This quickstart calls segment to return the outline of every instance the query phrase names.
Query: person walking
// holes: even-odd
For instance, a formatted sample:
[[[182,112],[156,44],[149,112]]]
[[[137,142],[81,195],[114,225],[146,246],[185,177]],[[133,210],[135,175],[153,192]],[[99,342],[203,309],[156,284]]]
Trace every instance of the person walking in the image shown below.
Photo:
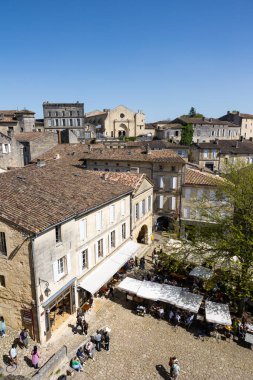
[[[17,356],[16,345],[14,344],[12,344],[12,348],[11,348],[9,353],[10,357],[10,363],[12,366],[15,365],[17,366]]]
[[[110,350],[110,337],[108,332],[106,332],[104,338],[105,346],[105,350],[109,352]]]
[[[145,268],[145,259],[143,256],[140,260],[140,269],[144,270]]]
[[[5,323],[4,318],[2,315],[0,318],[0,336],[5,337],[6,333],[6,325]]]
[[[82,323],[82,327],[83,335],[87,335],[88,333],[88,324],[84,318],[83,317]]]
[[[19,338],[20,338],[20,342],[22,346],[21,348],[24,348],[24,346],[27,350],[28,346],[28,342],[29,342],[28,340],[29,336],[28,332],[26,328],[24,328],[21,332]]]
[[[101,344],[102,336],[100,332],[99,331],[98,329],[97,332],[94,338],[95,338],[96,347],[97,351],[101,351]]]
[[[89,299],[89,304],[90,308],[93,306],[94,300],[93,296],[91,295]]]
[[[39,367],[39,363],[40,355],[38,351],[37,346],[34,346],[34,347],[31,353],[32,359],[32,363],[35,369],[38,369]]]
[[[176,380],[178,377],[180,373],[180,369],[177,358],[175,357],[171,357],[169,362],[170,370],[170,375],[173,380]]]

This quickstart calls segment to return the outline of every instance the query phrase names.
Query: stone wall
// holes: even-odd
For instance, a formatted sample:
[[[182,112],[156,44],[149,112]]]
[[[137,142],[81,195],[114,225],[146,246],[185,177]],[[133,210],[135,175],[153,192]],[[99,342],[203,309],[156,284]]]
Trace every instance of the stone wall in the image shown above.
[[[24,166],[23,153],[23,146],[16,139],[12,137],[11,139],[0,134],[0,168],[2,169],[6,169],[9,167],[22,167]],[[7,153],[3,153],[2,144],[10,144],[10,147],[11,151]]]
[[[58,137],[56,133],[45,133],[47,134],[42,133],[41,138],[39,139],[34,140],[30,142],[30,150],[31,160],[33,160],[40,156],[58,144]]]
[[[5,287],[1,286],[0,297],[0,315],[3,315],[8,325],[15,329],[20,329],[22,326],[21,312],[25,309],[31,309],[33,297],[32,290],[32,277],[31,273],[32,263],[31,245],[29,237],[8,225],[0,221],[0,232],[5,232],[7,251],[7,256],[0,254],[0,275],[5,277]]]

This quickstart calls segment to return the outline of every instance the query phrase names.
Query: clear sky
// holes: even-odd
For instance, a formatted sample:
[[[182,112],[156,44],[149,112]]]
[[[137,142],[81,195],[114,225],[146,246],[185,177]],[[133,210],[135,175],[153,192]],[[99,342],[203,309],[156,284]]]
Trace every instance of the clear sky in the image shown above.
[[[38,117],[42,117],[42,102],[47,100],[54,102],[68,102],[77,101],[84,102],[86,113],[94,109],[111,108],[123,104],[134,110],[142,109],[146,114],[146,121],[153,121],[165,118],[173,118],[183,113],[187,113],[192,105],[207,116],[221,116],[228,110],[238,109],[242,112],[253,113],[253,0],[2,0],[0,6],[1,17],[0,28],[0,109],[28,108],[35,111]]]

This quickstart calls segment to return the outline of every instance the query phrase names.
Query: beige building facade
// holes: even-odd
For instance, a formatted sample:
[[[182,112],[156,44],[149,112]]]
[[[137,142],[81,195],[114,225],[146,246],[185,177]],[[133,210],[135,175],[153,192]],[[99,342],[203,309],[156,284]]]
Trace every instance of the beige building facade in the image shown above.
[[[87,113],[86,112],[85,122],[91,123],[100,128],[102,134],[103,133],[105,137],[109,138],[134,137],[147,134],[150,132],[145,132],[145,114],[141,111],[135,112],[126,107],[122,105],[120,105],[113,109],[105,109],[102,111],[97,110]]]

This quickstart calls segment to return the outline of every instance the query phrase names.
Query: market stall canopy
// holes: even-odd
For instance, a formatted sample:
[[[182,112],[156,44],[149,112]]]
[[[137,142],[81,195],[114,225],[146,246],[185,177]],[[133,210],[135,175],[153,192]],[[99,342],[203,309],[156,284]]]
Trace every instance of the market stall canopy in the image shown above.
[[[182,288],[165,284],[164,284],[161,289],[161,294],[160,292],[159,300],[164,302],[169,303],[175,306],[180,296],[181,291],[182,293]]]
[[[92,294],[96,293],[102,286],[110,280],[113,276],[130,258],[134,256],[141,246],[141,244],[136,243],[133,241],[128,241],[118,250],[107,258],[106,258],[89,273],[85,277],[78,285],[80,287],[88,291]]]
[[[196,294],[184,291],[183,290],[180,294],[180,296],[175,305],[179,308],[186,310],[193,313],[198,313],[200,307],[204,296]]]
[[[228,305],[226,304],[222,304],[209,301],[205,301],[205,306],[206,320],[209,322],[224,325],[231,325],[232,323]]]
[[[138,290],[142,284],[142,281],[133,278],[127,277],[118,285],[118,288],[122,290],[130,293],[137,294]]]
[[[152,300],[157,301],[160,299],[162,284],[157,283],[149,281],[143,281],[141,286],[138,290],[137,292],[137,296],[143,298]]]
[[[202,266],[198,266],[193,269],[192,270],[189,274],[191,276],[199,278],[203,280],[207,280],[212,277],[213,273],[214,272],[210,269]]]

